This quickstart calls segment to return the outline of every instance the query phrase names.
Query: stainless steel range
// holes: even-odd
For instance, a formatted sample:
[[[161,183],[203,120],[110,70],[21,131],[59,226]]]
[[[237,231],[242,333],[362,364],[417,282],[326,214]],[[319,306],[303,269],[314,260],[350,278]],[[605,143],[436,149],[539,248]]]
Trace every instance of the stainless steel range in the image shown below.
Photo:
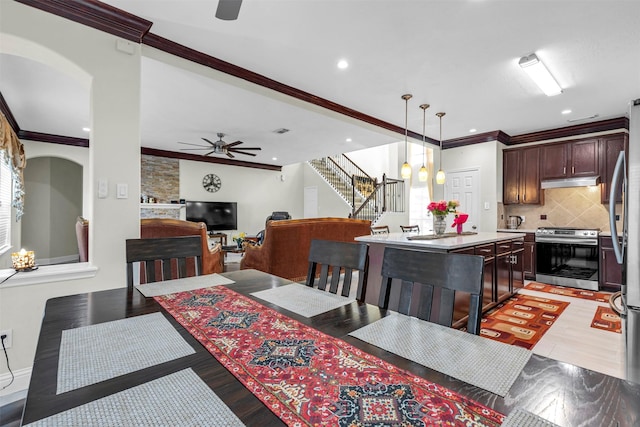
[[[541,282],[592,290],[598,290],[598,266],[599,260],[598,229],[583,229],[564,227],[543,227],[537,229],[535,234],[536,250],[536,280]]]

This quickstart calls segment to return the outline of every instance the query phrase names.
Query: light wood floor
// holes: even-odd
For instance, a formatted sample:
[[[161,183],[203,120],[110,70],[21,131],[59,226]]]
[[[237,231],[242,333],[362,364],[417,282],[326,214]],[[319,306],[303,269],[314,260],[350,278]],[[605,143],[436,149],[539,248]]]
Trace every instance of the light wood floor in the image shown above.
[[[608,304],[571,297],[529,290],[525,288],[519,293],[569,302],[570,304],[532,350],[534,353],[619,378],[624,378],[623,351],[623,339],[622,334],[589,327],[599,305],[608,306]]]

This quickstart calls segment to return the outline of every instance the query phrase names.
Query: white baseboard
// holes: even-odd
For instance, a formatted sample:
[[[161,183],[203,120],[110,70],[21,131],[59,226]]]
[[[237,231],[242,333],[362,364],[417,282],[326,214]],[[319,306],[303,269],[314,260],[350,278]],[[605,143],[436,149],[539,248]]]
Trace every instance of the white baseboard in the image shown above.
[[[31,367],[14,371],[15,378],[12,384],[6,388],[0,391],[0,406],[10,403],[15,400],[19,400],[25,397],[29,385],[32,369]],[[11,380],[11,375],[7,372],[0,375],[0,388],[5,387]],[[10,395],[15,395],[13,401]]]

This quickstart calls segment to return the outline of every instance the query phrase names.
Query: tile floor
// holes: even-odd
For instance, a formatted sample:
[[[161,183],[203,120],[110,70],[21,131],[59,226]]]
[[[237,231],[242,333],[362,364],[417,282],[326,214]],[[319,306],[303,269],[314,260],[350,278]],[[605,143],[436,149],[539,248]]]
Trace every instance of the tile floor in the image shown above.
[[[619,378],[624,378],[623,353],[623,339],[622,334],[589,327],[599,305],[606,306],[609,304],[577,298],[529,290],[524,288],[519,293],[569,302],[570,304],[532,350],[534,353]]]

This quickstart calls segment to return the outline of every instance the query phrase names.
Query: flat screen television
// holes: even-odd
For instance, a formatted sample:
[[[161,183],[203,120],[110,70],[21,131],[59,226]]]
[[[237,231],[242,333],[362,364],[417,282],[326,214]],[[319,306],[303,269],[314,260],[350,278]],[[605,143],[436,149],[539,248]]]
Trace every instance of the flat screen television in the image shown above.
[[[208,231],[237,230],[237,202],[214,202],[192,201],[186,201],[186,220],[196,222],[205,222]]]

